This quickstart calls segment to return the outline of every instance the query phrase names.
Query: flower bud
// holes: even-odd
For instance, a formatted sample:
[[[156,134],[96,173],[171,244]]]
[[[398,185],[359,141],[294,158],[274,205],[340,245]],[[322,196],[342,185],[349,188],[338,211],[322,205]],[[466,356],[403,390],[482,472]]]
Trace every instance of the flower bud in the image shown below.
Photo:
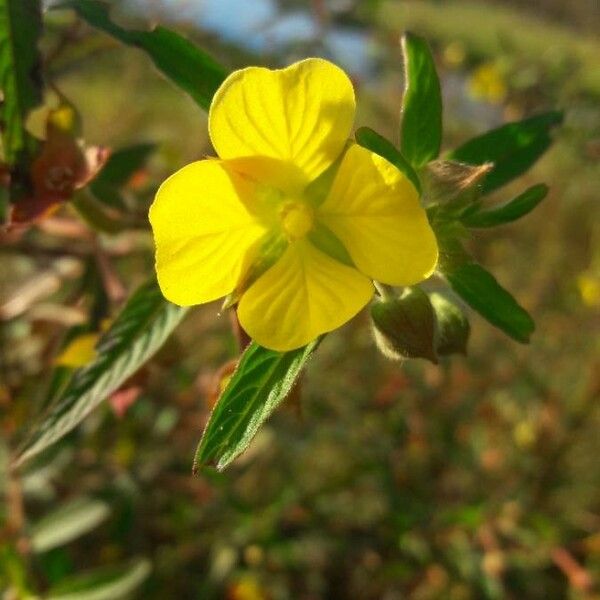
[[[467,344],[470,333],[470,325],[467,318],[460,308],[439,293],[431,293],[430,300],[436,315],[437,327],[437,341],[436,350],[439,355],[447,355],[456,353],[467,354]]]
[[[417,287],[407,289],[401,297],[383,298],[376,301],[371,308],[371,315],[375,339],[380,350],[390,358],[398,360],[405,358],[424,358],[434,363],[438,362],[435,347],[435,313],[426,293]]]

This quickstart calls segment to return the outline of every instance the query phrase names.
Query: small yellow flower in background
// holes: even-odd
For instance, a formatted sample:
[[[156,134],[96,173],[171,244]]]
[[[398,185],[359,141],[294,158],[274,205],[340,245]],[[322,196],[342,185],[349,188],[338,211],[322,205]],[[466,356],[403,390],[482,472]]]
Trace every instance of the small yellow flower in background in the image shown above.
[[[468,80],[468,90],[471,97],[477,100],[482,100],[494,104],[500,104],[505,98],[507,94],[507,86],[502,73],[496,64],[492,63],[484,63],[475,69]]]
[[[112,320],[106,317],[100,324],[100,331],[83,333],[73,338],[62,351],[54,360],[55,365],[73,368],[79,368],[85,366],[97,357],[96,347],[100,337],[111,325]]]
[[[252,67],[231,73],[216,93],[209,111],[209,134],[220,159],[205,159],[186,166],[164,181],[149,212],[156,245],[156,269],[161,290],[168,300],[182,306],[206,303],[235,292],[239,321],[250,336],[264,347],[282,351],[298,348],[347,322],[368,303],[374,292],[372,279],[391,285],[412,285],[428,277],[434,270],[438,254],[436,240],[412,183],[388,161],[357,145],[346,145],[354,122],[355,102],[353,87],[343,70],[322,59],[307,59],[280,70]],[[316,234],[323,231],[343,244],[353,264],[345,264],[314,243]],[[275,260],[256,277],[252,276],[266,246],[280,248]],[[315,193],[330,168],[337,169],[327,193]],[[309,185],[325,173],[316,185]]]
[[[55,359],[56,366],[63,366],[71,368],[78,368],[86,365],[94,359],[96,355],[96,347],[100,334],[101,333],[95,332],[80,335],[74,338]]]
[[[593,308],[600,306],[600,273],[589,270],[587,271],[581,272],[577,278],[577,283],[581,298],[585,305]]]

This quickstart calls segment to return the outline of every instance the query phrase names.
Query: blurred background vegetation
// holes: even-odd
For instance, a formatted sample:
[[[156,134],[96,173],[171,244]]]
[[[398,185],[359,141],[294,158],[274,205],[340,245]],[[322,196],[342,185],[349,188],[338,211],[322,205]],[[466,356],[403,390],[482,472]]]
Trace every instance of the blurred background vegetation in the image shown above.
[[[393,364],[377,353],[365,315],[325,340],[302,381],[302,389],[267,424],[246,454],[228,470],[191,476],[191,458],[217,392],[222,369],[238,352],[226,317],[218,318],[218,304],[194,309],[159,354],[72,434],[30,464],[6,488],[0,544],[0,586],[7,598],[27,597],[26,589],[74,599],[83,574],[92,568],[108,599],[135,594],[142,598],[317,599],[523,599],[600,599],[600,352],[600,227],[598,217],[600,138],[600,8],[596,0],[481,1],[455,0],[280,0],[132,0],[114,3],[113,17],[120,23],[143,28],[156,21],[184,33],[232,69],[252,64],[283,65],[303,56],[323,55],[342,65],[355,80],[359,103],[358,122],[396,140],[402,85],[399,33],[407,28],[427,37],[435,52],[444,92],[446,149],[498,124],[557,107],[566,113],[551,150],[521,181],[494,194],[499,202],[540,181],[550,184],[550,196],[521,223],[479,233],[469,242],[472,249],[533,315],[538,327],[531,344],[522,347],[474,316],[468,357],[449,359],[437,367],[419,360]],[[3,440],[11,443],[46,402],[51,389],[50,373],[71,339],[100,330],[125,295],[153,271],[152,242],[144,219],[157,183],[185,163],[211,153],[204,113],[153,69],[145,56],[87,28],[68,11],[48,11],[43,51],[54,86],[80,110],[86,142],[118,149],[137,145],[135,167],[118,190],[101,191],[127,210],[128,220],[98,235],[68,206],[18,238],[7,236],[0,240],[0,426]],[[118,571],[96,571],[104,565],[119,565]],[[86,352],[81,336],[74,355]]]

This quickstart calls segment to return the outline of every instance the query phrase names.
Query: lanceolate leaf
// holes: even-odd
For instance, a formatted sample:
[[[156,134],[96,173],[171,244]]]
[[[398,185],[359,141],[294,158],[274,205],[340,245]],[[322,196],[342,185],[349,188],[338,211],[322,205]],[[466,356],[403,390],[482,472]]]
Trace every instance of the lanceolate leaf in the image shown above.
[[[405,88],[402,105],[401,135],[400,149],[403,155],[416,169],[439,156],[442,136],[442,105],[440,85],[431,51],[425,40],[408,32],[402,39],[402,46],[404,58]]]
[[[31,542],[34,551],[39,553],[44,552],[63,545],[84,535],[102,523],[110,514],[109,506],[103,501],[87,497],[81,497],[70,501],[46,516],[33,527],[31,534]]]
[[[461,222],[468,227],[475,228],[484,228],[491,227],[512,222],[524,216],[533,210],[546,196],[548,192],[548,187],[544,184],[539,184],[531,187],[511,201],[496,208],[487,210],[480,210],[481,206],[480,204],[473,205],[475,210],[466,210],[460,218]]]
[[[0,0],[0,86],[3,97],[0,107],[0,114],[5,162],[12,166],[32,149],[33,139],[26,131],[25,124],[28,113],[41,102],[40,61],[37,45],[42,29],[40,0]]]
[[[126,598],[131,598],[131,594],[145,581],[151,571],[151,564],[147,559],[139,558],[127,564],[116,567],[106,567],[94,570],[83,574],[65,578],[55,587],[50,590],[46,600],[120,600]]]
[[[504,289],[490,273],[478,264],[471,262],[466,262],[453,266],[443,272],[454,291],[469,305],[491,323],[519,342],[528,343],[531,335],[535,329],[535,325],[529,314],[520,306],[509,292]]]
[[[241,357],[240,362],[229,383],[217,402],[198,447],[194,463],[194,471],[205,465],[215,465],[220,471],[226,467],[247,448],[259,428],[289,393],[310,356],[318,344],[318,340],[302,348],[284,353],[266,349],[252,342]]]
[[[413,184],[418,191],[421,192],[421,185],[417,174],[409,163],[390,141],[373,130],[367,127],[361,127],[355,133],[355,139],[359,145],[386,159],[400,170]]]
[[[494,167],[487,175],[482,185],[482,193],[486,194],[502,186],[527,171],[549,147],[551,143],[550,130],[562,121],[562,112],[553,111],[529,118],[518,122],[510,123],[472,139],[449,154],[448,158],[472,164],[479,165],[489,162],[494,163]]]
[[[208,110],[213,95],[226,76],[226,70],[207,54],[187,39],[169,29],[159,26],[150,31],[124,29],[112,21],[106,4],[97,0],[72,0],[59,4],[59,8],[71,8],[92,26],[105,32],[126,45],[137,47],[146,52],[160,71],[182,89],[186,91],[203,109]]]
[[[76,371],[71,380],[59,396],[50,406],[40,422],[34,425],[18,459],[18,464],[34,456],[62,437],[74,428],[96,407],[155,353],[184,316],[186,309],[167,303],[154,280],[134,293],[111,327],[101,338],[97,350],[97,358],[86,367]]]

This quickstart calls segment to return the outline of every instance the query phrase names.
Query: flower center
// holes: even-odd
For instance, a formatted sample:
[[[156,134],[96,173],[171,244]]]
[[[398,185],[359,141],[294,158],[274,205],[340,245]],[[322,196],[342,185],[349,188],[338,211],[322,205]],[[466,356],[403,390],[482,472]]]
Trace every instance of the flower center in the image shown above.
[[[313,211],[306,203],[297,201],[291,201],[285,203],[280,209],[279,216],[282,229],[290,241],[296,240],[302,238],[312,229],[314,221]]]

